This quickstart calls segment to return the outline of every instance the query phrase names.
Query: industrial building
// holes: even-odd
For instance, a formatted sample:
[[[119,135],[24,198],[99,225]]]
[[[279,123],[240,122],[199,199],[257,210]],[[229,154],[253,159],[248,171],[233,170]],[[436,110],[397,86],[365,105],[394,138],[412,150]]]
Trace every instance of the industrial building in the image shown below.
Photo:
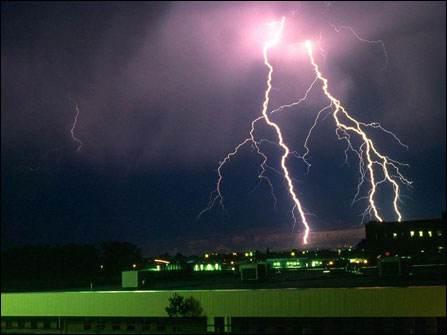
[[[440,334],[445,333],[446,301],[446,293],[445,286],[418,286],[412,287],[327,288],[208,290],[122,291],[47,292],[39,293],[2,293],[1,297],[2,333],[56,333],[77,334],[119,333],[170,334],[174,333],[215,334],[231,333],[236,334],[282,333],[291,334],[326,334],[343,333],[347,334],[410,333]],[[168,305],[168,299],[175,293],[186,297],[193,296],[203,307],[203,318],[169,319],[164,308]]]
[[[424,220],[396,223],[370,223],[366,225],[366,240],[356,248],[329,250],[297,250],[261,253],[256,251],[234,252],[228,254],[206,253],[201,256],[152,258],[143,264],[130,264],[122,274],[122,286],[105,290],[49,292],[1,293],[1,333],[64,333],[68,334],[129,333],[156,334],[188,333],[195,334],[278,334],[361,334],[404,333],[445,334],[446,309],[445,270],[445,220],[438,220]],[[194,298],[203,308],[203,316],[191,318],[184,317],[170,318],[167,313],[168,301],[174,294]]]
[[[366,241],[366,249],[369,254],[376,256],[384,253],[404,255],[418,255],[422,253],[430,254],[445,253],[445,243],[446,223],[444,218],[442,219],[419,220],[399,222],[370,222],[365,225]]]

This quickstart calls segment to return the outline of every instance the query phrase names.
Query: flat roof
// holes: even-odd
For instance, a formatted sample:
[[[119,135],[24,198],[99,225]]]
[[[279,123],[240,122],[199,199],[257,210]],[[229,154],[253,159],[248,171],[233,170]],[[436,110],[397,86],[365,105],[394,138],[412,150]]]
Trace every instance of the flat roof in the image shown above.
[[[109,291],[52,292],[28,293],[1,293],[1,317],[16,317],[20,316],[37,317],[59,316],[64,317],[167,317],[165,309],[168,305],[168,300],[174,292],[186,297],[192,296],[200,302],[205,314],[209,317],[219,316],[242,317],[446,317],[446,286],[412,286],[410,287],[368,287],[346,288],[304,288],[195,290]]]

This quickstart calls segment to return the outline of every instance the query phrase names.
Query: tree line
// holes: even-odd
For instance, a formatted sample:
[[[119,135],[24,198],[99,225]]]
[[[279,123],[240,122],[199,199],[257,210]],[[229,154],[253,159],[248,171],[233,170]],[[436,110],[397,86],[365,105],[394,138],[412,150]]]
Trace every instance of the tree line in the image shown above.
[[[84,244],[22,246],[3,250],[1,254],[1,291],[22,290],[62,289],[73,288],[84,289],[107,285],[119,285],[121,271],[130,267],[134,264],[142,264],[144,259],[139,248],[131,243],[115,241],[108,241],[98,245]]]

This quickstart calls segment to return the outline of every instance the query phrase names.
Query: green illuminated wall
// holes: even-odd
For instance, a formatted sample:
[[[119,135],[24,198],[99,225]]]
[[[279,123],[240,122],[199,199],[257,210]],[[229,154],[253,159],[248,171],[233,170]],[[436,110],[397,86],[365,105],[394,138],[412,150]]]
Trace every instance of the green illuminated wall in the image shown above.
[[[235,290],[219,290],[175,291],[183,296],[192,296],[200,301],[205,313],[208,317],[215,316],[246,317],[416,317],[446,317],[446,293],[445,286],[433,286],[431,287],[414,287],[400,288],[394,287],[372,288],[334,288]],[[114,291],[94,292],[22,293],[13,293],[1,294],[1,316],[126,316],[133,317],[154,316],[167,316],[164,309],[168,303],[168,299],[174,291]]]

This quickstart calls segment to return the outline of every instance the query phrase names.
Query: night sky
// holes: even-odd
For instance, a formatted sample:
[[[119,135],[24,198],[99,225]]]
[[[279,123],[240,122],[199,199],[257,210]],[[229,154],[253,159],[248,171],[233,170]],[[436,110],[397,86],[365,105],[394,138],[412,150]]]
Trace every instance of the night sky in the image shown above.
[[[313,78],[312,68],[304,54],[289,46],[308,39],[319,40],[325,55],[318,58],[333,92],[356,118],[365,122],[376,121],[397,134],[410,149],[401,148],[390,136],[376,132],[370,133],[379,148],[392,157],[410,165],[401,171],[414,182],[411,188],[403,186],[400,207],[405,219],[440,217],[445,208],[446,117],[445,92],[445,70],[446,11],[444,2],[379,2],[199,3],[113,2],[45,3],[1,2],[2,38],[1,57],[2,89],[1,127],[2,181],[2,247],[30,243],[94,243],[106,240],[123,240],[138,244],[147,255],[165,251],[190,253],[213,249],[224,250],[267,247],[281,249],[301,246],[301,224],[293,225],[290,213],[291,205],[283,178],[269,172],[279,204],[274,208],[268,184],[257,185],[260,159],[248,146],[225,167],[223,187],[226,212],[216,207],[197,221],[196,216],[207,204],[216,182],[218,162],[248,135],[251,120],[260,115],[267,71],[262,59],[262,43],[265,39],[266,23],[287,17],[283,45],[271,54],[274,68],[271,108],[295,101],[303,95]],[[292,159],[289,163],[300,198],[308,213],[312,227],[311,246],[333,246],[358,241],[362,236],[361,215],[367,205],[366,199],[351,206],[359,176],[358,162],[352,154],[344,165],[345,143],[337,140],[333,117],[323,117],[310,141],[312,167],[307,175],[304,163]],[[275,116],[291,149],[303,154],[304,139],[319,109],[327,104],[318,85],[303,105]],[[377,202],[386,220],[396,220],[390,205],[391,188],[383,187]],[[387,57],[380,45],[358,41],[348,30],[336,32],[330,24],[353,27],[361,38],[384,41]],[[279,149],[266,145],[271,165],[279,170]],[[79,152],[70,132],[78,105],[80,111],[74,134],[84,143]],[[258,135],[274,140],[271,130],[261,126]]]

